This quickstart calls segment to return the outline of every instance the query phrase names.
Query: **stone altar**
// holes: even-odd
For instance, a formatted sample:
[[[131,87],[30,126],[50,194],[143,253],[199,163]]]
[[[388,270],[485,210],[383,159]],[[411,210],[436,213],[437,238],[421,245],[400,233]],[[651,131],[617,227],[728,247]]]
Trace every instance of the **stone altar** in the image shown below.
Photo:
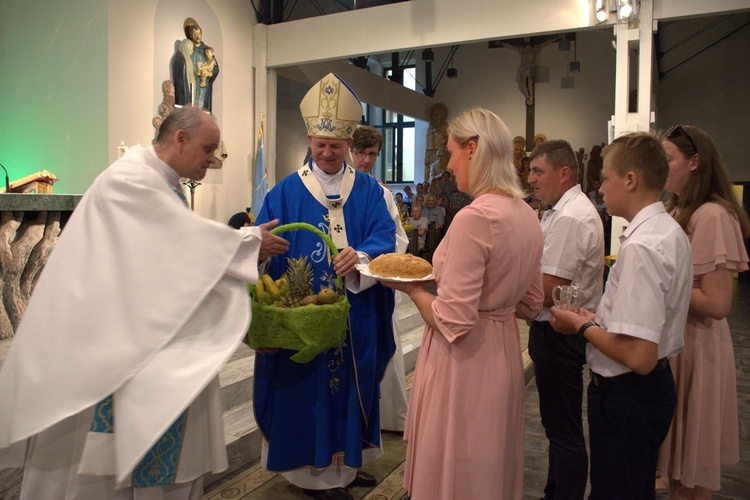
[[[0,288],[0,340],[12,337],[25,309],[34,287],[63,227],[83,195],[23,194],[2,194],[0,198],[0,274],[2,281]]]

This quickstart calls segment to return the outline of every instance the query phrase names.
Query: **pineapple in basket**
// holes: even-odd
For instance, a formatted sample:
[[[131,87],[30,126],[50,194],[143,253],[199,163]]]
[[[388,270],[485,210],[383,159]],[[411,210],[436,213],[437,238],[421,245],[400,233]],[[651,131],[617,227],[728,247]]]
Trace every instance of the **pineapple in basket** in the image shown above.
[[[306,257],[298,258],[287,258],[287,269],[285,274],[289,291],[288,298],[288,302],[291,307],[306,305],[304,302],[310,303],[313,299],[307,299],[308,296],[318,298],[312,294],[313,272],[312,265],[308,262]]]

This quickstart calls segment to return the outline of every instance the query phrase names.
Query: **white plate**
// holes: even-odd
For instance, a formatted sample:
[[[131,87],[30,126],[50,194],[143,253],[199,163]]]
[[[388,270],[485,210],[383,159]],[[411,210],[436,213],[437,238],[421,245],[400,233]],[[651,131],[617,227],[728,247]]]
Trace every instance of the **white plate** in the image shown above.
[[[414,282],[431,281],[435,279],[433,272],[427,276],[419,278],[386,277],[374,274],[370,272],[368,264],[357,264],[356,268],[362,275],[376,279],[380,281],[407,282]]]

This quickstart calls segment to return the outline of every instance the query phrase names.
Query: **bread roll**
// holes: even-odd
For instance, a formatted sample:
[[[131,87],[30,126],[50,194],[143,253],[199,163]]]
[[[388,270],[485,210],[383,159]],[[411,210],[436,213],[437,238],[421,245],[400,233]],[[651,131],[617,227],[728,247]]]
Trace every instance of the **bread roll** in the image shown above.
[[[410,254],[392,253],[384,254],[376,258],[370,263],[369,268],[370,272],[374,275],[386,277],[413,278],[422,278],[431,274],[433,270],[431,265],[424,259]]]

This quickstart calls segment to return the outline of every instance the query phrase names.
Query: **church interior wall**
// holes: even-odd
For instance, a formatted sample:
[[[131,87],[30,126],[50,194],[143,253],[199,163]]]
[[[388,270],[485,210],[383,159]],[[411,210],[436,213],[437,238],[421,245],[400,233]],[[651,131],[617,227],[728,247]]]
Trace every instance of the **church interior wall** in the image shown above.
[[[96,0],[56,1],[33,0],[26,2],[4,2],[0,7],[0,138],[0,163],[6,167],[12,181],[46,168],[60,179],[55,186],[56,192],[81,193],[86,189],[107,162],[107,123],[108,117],[107,94],[107,4]],[[143,62],[150,60],[149,53],[133,54]]]
[[[184,38],[183,21],[192,16],[201,26],[205,43],[214,47],[220,72],[213,86],[212,112],[222,131],[222,139],[228,155],[222,169],[210,170],[200,186],[195,187],[195,211],[204,216],[222,221],[249,205],[255,147],[253,117],[255,108],[252,95],[252,28],[255,18],[252,8],[243,0],[142,0],[138,3],[112,0],[110,4],[110,46],[117,54],[111,54],[109,73],[109,105],[118,111],[110,113],[108,151],[111,163],[116,158],[117,146],[121,141],[128,145],[149,145],[153,138],[154,130],[151,122],[162,100],[162,82],[170,78],[169,64],[175,49],[175,42]],[[135,33],[147,41],[144,53],[152,57],[140,60],[128,48]],[[131,85],[134,79],[138,81],[138,86]]]
[[[611,44],[611,28],[604,31],[583,31],[578,33],[568,53],[560,52],[556,43],[543,47],[537,58],[537,78],[535,86],[535,132],[544,134],[549,138],[561,138],[569,141],[576,148],[585,147],[587,151],[595,144],[607,141],[606,124],[614,110],[614,95],[615,53]],[[526,136],[526,104],[516,82],[516,74],[520,61],[518,54],[512,50],[499,48],[490,49],[486,42],[459,48],[454,57],[454,65],[458,72],[458,78],[441,80],[435,99],[446,104],[452,117],[465,109],[476,106],[488,107],[504,120],[512,135]],[[573,46],[582,71],[576,73],[569,73],[569,61],[573,60]],[[562,88],[563,77],[573,77],[573,88]]]
[[[51,170],[59,179],[53,191],[60,194],[81,194],[118,155],[118,146],[122,141],[126,146],[151,144],[154,130],[151,122],[162,99],[161,82],[169,77],[169,61],[174,50],[174,41],[184,38],[182,23],[186,17],[195,17],[203,26],[206,42],[216,46],[221,71],[215,89],[214,110],[229,155],[222,171],[214,171],[196,191],[196,212],[222,221],[248,205],[252,186],[251,169],[255,151],[252,82],[252,27],[256,20],[251,7],[246,0],[148,0],[126,1],[65,0],[3,3],[0,37],[0,161],[9,171],[12,180],[43,169]]]
[[[679,23],[665,24],[661,29],[662,50],[668,50],[660,64],[661,71],[667,73],[659,80],[656,99],[658,125],[665,129],[675,124],[695,125],[704,129],[710,134],[727,163],[734,182],[750,182],[750,166],[747,159],[747,139],[750,132],[750,95],[744,89],[750,88],[750,12],[725,16],[686,19]],[[701,51],[711,45],[709,49]]]
[[[280,180],[300,168],[305,158],[310,144],[306,137],[306,128],[301,118],[298,107],[292,110],[279,107],[277,111],[277,158],[276,179]]]

